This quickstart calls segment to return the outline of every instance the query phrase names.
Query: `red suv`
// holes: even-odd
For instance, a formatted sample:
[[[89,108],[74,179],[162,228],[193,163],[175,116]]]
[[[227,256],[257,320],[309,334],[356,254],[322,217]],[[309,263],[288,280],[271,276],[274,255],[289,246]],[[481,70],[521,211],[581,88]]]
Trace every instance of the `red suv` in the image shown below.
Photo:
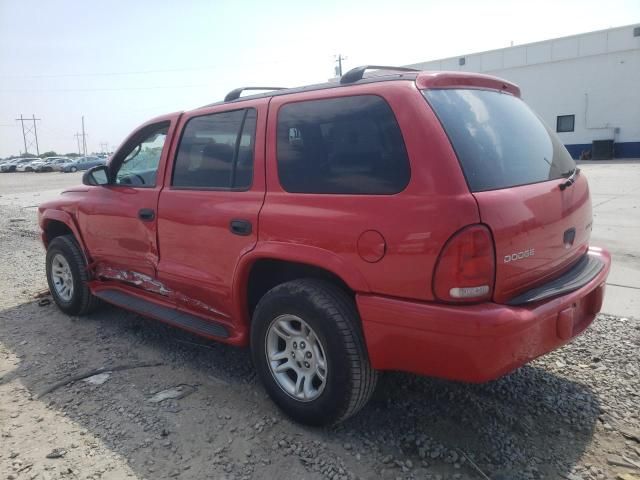
[[[244,88],[232,91],[222,102],[153,119],[130,135],[106,165],[94,167],[83,176],[84,184],[39,207],[48,282],[56,303],[65,313],[86,314],[102,300],[228,344],[251,347],[254,364],[270,396],[289,416],[308,424],[332,424],[353,415],[366,403],[375,387],[378,370],[397,370],[470,382],[492,380],[566,343],[582,332],[600,310],[611,257],[605,250],[589,246],[592,218],[588,182],[554,133],[524,104],[517,86],[497,78],[469,73],[423,72],[378,67],[378,76],[364,76],[367,67],[358,67],[336,82],[239,97]]]

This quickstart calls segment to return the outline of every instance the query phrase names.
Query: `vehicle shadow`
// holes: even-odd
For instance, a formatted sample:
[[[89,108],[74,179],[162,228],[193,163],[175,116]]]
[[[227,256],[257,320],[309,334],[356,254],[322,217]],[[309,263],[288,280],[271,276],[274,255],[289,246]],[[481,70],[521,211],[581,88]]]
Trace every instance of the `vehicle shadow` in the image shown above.
[[[309,478],[322,478],[322,454],[352,475],[375,479],[382,469],[392,469],[398,477],[421,469],[446,475],[460,473],[462,478],[482,478],[469,459],[492,479],[563,478],[583,455],[592,438],[600,410],[599,399],[590,388],[536,366],[528,366],[492,383],[471,385],[396,373],[384,374],[370,403],[356,417],[329,429],[310,429],[292,423],[273,406],[256,380],[248,351],[214,343],[108,305],[86,318],[68,317],[52,305],[41,307],[35,301],[0,311],[0,343],[20,359],[14,369],[0,377],[0,386],[18,380],[34,397],[101,439],[113,451],[123,456],[135,473],[145,478],[153,464],[153,478],[164,478],[179,472],[181,478],[205,478],[215,474],[252,478],[286,478],[300,474]],[[79,381],[37,398],[45,388],[62,379],[88,370],[141,363],[163,363],[159,366],[114,372],[105,384],[95,385]],[[154,393],[180,384],[193,388],[192,395],[156,403],[148,401]],[[285,439],[297,447],[276,448]]]

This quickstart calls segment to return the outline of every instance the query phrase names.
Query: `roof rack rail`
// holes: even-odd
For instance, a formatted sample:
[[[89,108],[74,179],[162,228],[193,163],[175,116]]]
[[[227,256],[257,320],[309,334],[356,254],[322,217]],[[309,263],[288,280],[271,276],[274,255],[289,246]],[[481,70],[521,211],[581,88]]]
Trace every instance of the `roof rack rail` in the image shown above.
[[[366,65],[353,68],[340,77],[340,83],[342,84],[353,83],[357,81],[362,79],[366,70],[385,70],[405,72],[419,72],[420,70],[412,68],[406,67],[380,66],[381,65]]]
[[[233,90],[228,93],[224,98],[224,102],[229,102],[240,98],[241,93],[248,90],[281,90],[286,88],[284,87],[242,87]]]

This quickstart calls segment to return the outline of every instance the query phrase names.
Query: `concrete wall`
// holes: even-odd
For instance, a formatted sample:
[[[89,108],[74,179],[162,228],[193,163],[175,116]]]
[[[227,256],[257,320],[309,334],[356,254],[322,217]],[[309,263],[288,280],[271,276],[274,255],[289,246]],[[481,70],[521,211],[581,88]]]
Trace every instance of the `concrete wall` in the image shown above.
[[[519,85],[524,99],[555,131],[557,115],[575,115],[575,128],[573,132],[557,133],[570,151],[576,157],[582,150],[590,149],[592,140],[615,140],[616,157],[640,157],[640,24],[502,49],[410,65],[425,70],[446,70],[478,72],[502,77]]]

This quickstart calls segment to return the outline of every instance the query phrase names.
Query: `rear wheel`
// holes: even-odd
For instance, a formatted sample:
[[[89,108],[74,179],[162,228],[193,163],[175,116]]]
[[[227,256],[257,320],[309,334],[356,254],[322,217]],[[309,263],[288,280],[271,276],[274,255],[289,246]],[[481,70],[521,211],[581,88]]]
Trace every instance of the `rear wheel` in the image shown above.
[[[87,283],[89,278],[84,257],[73,236],[64,234],[53,239],[48,246],[46,258],[46,271],[49,288],[54,301],[63,312],[73,315],[81,315],[89,313],[99,304],[99,300],[90,291]]]
[[[300,279],[281,284],[268,292],[259,302],[254,313],[251,336],[251,346],[253,358],[258,374],[274,402],[287,414],[297,421],[311,425],[328,425],[337,423],[353,415],[365,405],[375,388],[377,373],[370,365],[364,341],[360,330],[358,314],[352,299],[334,285],[317,279]]]

